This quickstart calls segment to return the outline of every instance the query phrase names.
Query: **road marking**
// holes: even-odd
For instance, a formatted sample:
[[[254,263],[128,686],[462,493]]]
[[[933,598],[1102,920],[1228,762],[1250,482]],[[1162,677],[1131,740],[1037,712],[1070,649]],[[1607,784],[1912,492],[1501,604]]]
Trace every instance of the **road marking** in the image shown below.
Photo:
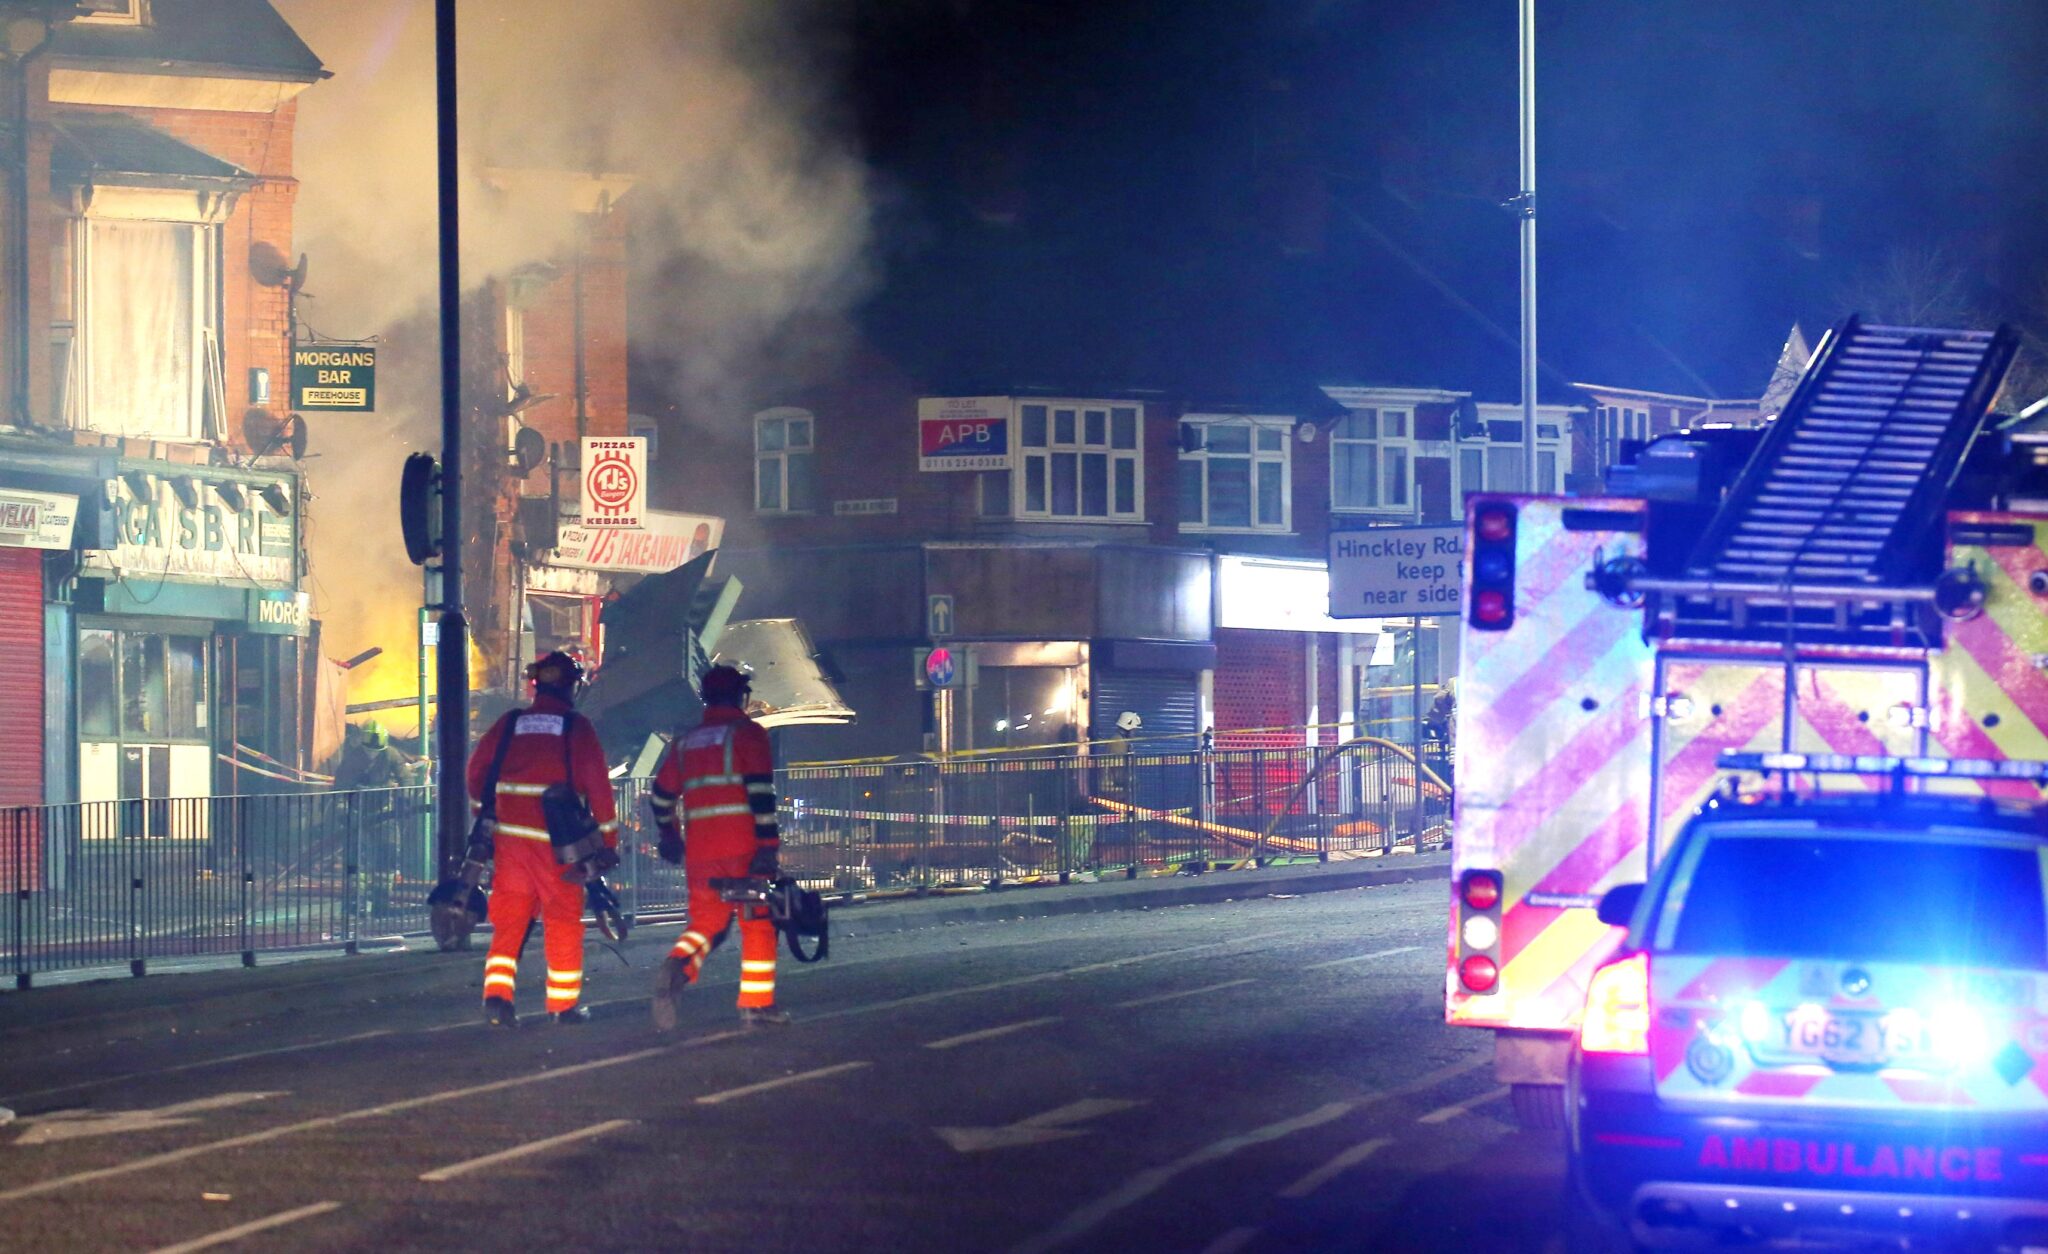
[[[1329,1104],[1301,1116],[1219,1141],[1166,1165],[1142,1171],[1112,1193],[1077,1210],[1053,1228],[1015,1247],[1012,1254],[1042,1254],[1085,1234],[1111,1216],[1154,1193],[1188,1170],[1225,1158],[1239,1150],[1326,1123],[1356,1109],[1392,1100],[1426,1089],[1489,1064],[1489,1053],[1444,1066],[1391,1089],[1378,1090],[1354,1101]]]
[[[1196,988],[1153,995],[1114,1004],[1114,1008],[1125,1009],[1146,1006],[1254,983],[1252,979],[1247,977]]]
[[[517,1146],[498,1152],[423,1173],[417,1178],[426,1182],[441,1182],[505,1162],[544,1152],[559,1146],[595,1137],[633,1124],[633,1120],[611,1120],[574,1131]]]
[[[1203,1250],[1201,1254],[1235,1254],[1249,1245],[1261,1235],[1261,1229],[1241,1226],[1222,1233]]]
[[[944,989],[807,1016],[805,1021],[812,1023],[923,1004],[969,994],[1003,990],[1120,968],[1137,964],[1228,947],[1252,945],[1293,934],[1276,931],[1230,941],[1209,942],[1043,972],[975,985]]]
[[[1423,1124],[1441,1124],[1469,1113],[1476,1108],[1507,1096],[1510,1091],[1507,1087],[1501,1087],[1459,1102],[1444,1106],[1418,1117],[1417,1122]]]
[[[69,1110],[25,1118],[20,1121],[24,1130],[14,1140],[15,1145],[38,1145],[103,1136],[121,1136],[196,1123],[197,1114],[286,1095],[280,1092],[232,1092],[151,1109],[117,1111]]]
[[[667,1046],[657,1047],[465,1087],[441,1091],[348,1112],[311,1119],[148,1156],[107,1167],[92,1169],[0,1190],[0,1203],[54,1192],[64,1188],[178,1163],[218,1152],[271,1142],[285,1137],[359,1121],[615,1067],[667,1054],[676,1050],[741,1035],[737,1029]]]
[[[1307,1197],[1336,1177],[1370,1158],[1380,1150],[1394,1143],[1391,1137],[1380,1137],[1352,1146],[1282,1189],[1278,1196],[1288,1199],[1301,1199]]]
[[[1113,1215],[1149,1197],[1186,1172],[1227,1158],[1236,1152],[1330,1122],[1352,1111],[1354,1102],[1334,1102],[1292,1118],[1213,1142],[1168,1164],[1142,1171],[1111,1193],[1077,1210],[1052,1228],[1014,1247],[1014,1254],[1041,1254],[1082,1236]]]
[[[1062,1017],[1057,1015],[1037,1018],[959,1035],[925,1043],[924,1048],[934,1050],[944,1050],[1062,1021]]]
[[[340,1208],[341,1202],[326,1201],[269,1216],[184,1242],[159,1248],[152,1254],[187,1254],[229,1243],[247,1236],[334,1211]]]
[[[13,1094],[7,1100],[17,1102],[64,1092],[108,1086],[136,1079],[149,1078],[260,1058],[286,1054],[392,1035],[395,1029],[379,1029],[353,1035],[222,1056],[167,1067],[94,1078]]]
[[[986,1127],[938,1127],[933,1131],[958,1152],[969,1153],[1041,1143],[1086,1135],[1088,1130],[1066,1127],[1145,1104],[1139,1101],[1097,1098],[1081,1100],[1004,1126]]]
[[[735,1099],[795,1084],[867,1067],[873,1064],[866,1061],[855,1061],[826,1067],[782,1077],[695,1098],[697,1104],[714,1105]]]
[[[1299,969],[1312,971],[1384,958],[1421,950],[1424,946],[1410,945],[1363,954],[1350,956],[1307,965]]]

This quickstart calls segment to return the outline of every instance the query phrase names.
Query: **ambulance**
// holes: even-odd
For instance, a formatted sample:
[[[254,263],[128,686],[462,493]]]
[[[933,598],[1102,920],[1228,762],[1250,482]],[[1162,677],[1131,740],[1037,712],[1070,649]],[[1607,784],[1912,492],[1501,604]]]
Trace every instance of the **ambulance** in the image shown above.
[[[1454,841],[1446,982],[1446,1021],[1495,1033],[1495,1067],[1525,1125],[1563,1126],[1567,1071],[1597,973],[1627,952],[1629,915],[1599,907],[1611,888],[1651,883],[1678,836],[1710,801],[1908,794],[2038,805],[2044,790],[2023,767],[1998,775],[1981,763],[2048,761],[2048,440],[2015,431],[1992,405],[2017,348],[2014,333],[1870,325],[1852,316],[1827,334],[1781,413],[1761,428],[1679,431],[1630,450],[1597,497],[1476,495],[1467,501]],[[1849,770],[1766,769],[1756,757],[1722,760],[1723,753],[1846,758]],[[1742,990],[1768,1019],[1792,993],[1762,987]],[[2034,1075],[2048,1069],[2039,1034],[2017,1042]],[[1895,1060],[1882,1050],[1842,1065],[1883,1069]],[[2044,1091],[2031,1079],[2004,1096],[2038,1100]],[[1946,774],[1936,762],[1978,762]]]

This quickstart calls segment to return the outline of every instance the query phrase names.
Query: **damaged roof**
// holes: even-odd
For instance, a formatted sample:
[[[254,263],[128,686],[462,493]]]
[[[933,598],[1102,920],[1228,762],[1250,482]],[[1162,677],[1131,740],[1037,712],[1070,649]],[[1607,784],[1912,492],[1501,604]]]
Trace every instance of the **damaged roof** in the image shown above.
[[[121,182],[180,185],[193,182],[251,183],[255,175],[134,119],[114,114],[77,114],[53,118],[52,178],[54,183],[107,182],[115,175]]]

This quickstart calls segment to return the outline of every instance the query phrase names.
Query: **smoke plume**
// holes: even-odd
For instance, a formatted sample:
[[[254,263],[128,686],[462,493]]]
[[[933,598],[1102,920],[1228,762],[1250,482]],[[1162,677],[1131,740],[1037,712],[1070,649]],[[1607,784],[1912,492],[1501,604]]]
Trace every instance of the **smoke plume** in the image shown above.
[[[869,224],[867,171],[849,141],[829,124],[832,68],[804,49],[815,46],[794,5],[761,0],[464,0],[459,13],[463,286],[564,253],[575,225],[565,208],[524,191],[518,171],[545,169],[632,176],[634,332],[635,347],[669,369],[685,414],[694,422],[734,424],[773,343],[859,294]],[[311,415],[308,532],[314,602],[329,657],[383,644],[376,673],[360,674],[351,699],[408,693],[419,573],[405,560],[396,525],[396,484],[406,454],[439,449],[433,6],[426,0],[274,0],[335,76],[299,96],[296,152],[298,245],[312,257],[300,316],[321,337],[382,339],[377,415]]]

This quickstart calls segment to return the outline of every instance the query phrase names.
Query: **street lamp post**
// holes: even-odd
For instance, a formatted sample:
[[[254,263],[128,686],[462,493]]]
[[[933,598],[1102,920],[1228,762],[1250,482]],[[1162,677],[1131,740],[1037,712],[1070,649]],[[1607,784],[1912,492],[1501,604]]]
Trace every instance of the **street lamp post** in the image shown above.
[[[461,300],[456,77],[456,0],[436,0],[436,70],[442,420],[442,453],[440,471],[441,537],[441,609],[437,637],[438,843],[441,865],[453,868],[466,847],[468,819],[465,772],[468,755],[468,637],[463,611],[461,482],[462,474]]]
[[[1535,147],[1535,0],[1519,0],[1519,186],[1516,201],[1520,233],[1520,376],[1525,490],[1532,494],[1550,487],[1539,483],[1537,465],[1536,173]]]

